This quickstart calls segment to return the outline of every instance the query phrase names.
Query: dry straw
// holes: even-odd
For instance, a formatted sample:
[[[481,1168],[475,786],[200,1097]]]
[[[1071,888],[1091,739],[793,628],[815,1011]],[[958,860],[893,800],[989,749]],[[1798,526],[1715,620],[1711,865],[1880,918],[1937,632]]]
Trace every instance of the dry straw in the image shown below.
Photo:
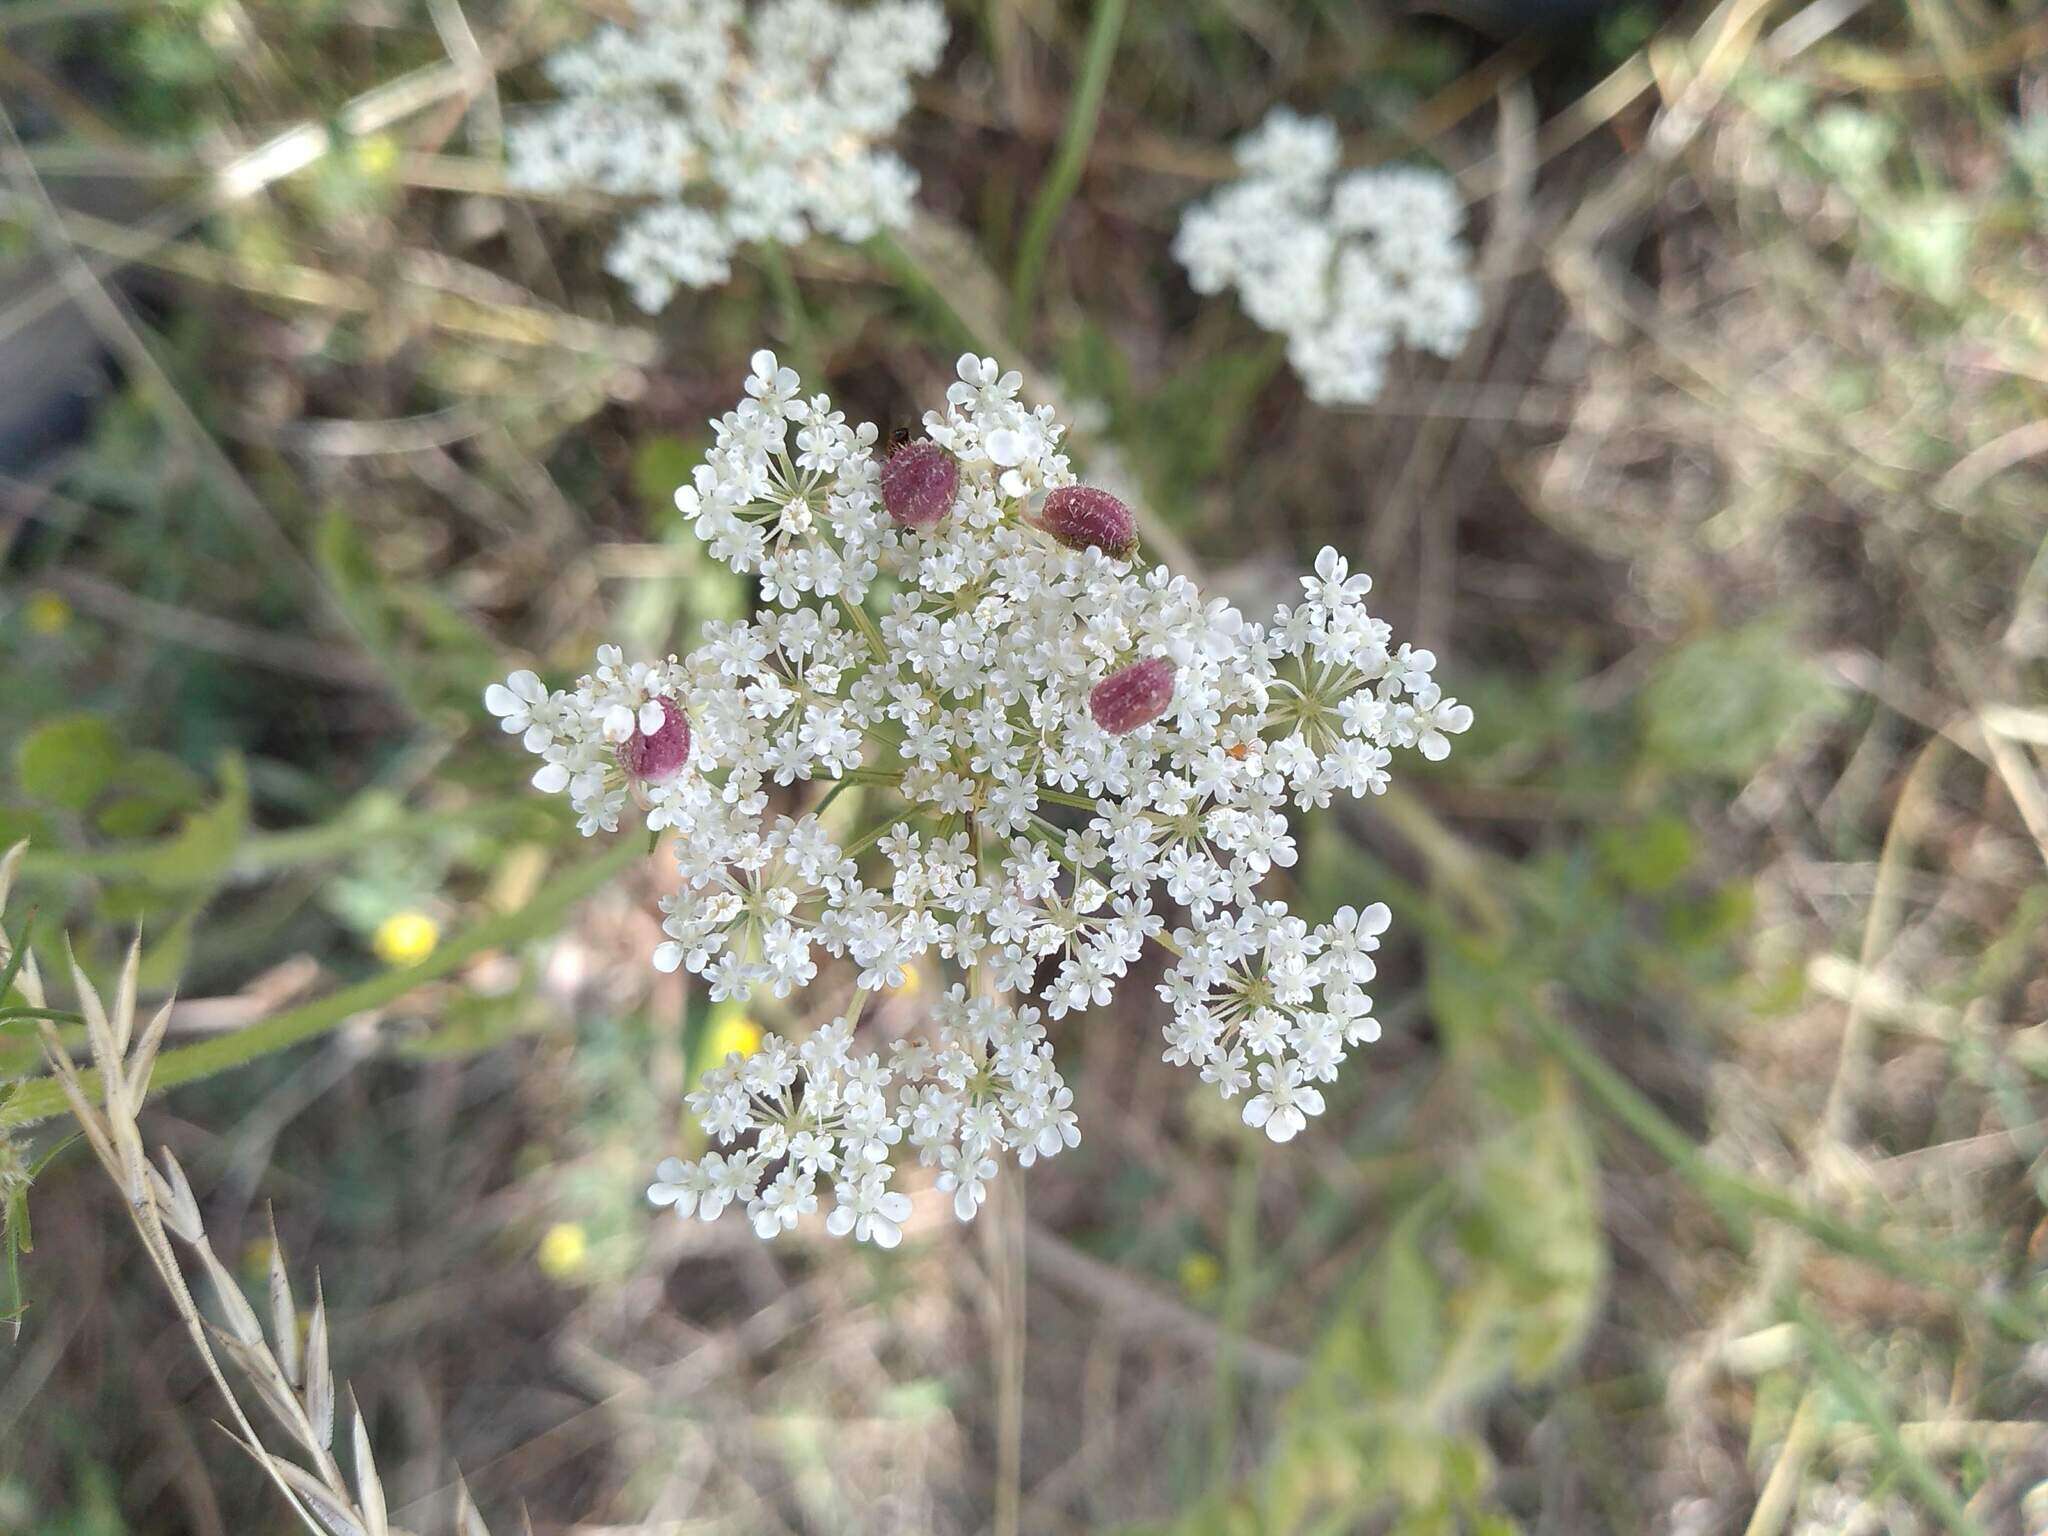
[[[170,1000],[136,1030],[139,935],[127,953],[110,1007],[72,955],[68,957],[100,1091],[98,1106],[50,1017],[38,1017],[46,1057],[95,1156],[122,1193],[146,1250],[231,1413],[230,1434],[267,1473],[306,1528],[320,1536],[410,1536],[390,1521],[363,1414],[349,1390],[352,1480],[345,1475],[334,1448],[337,1388],[331,1362],[328,1318],[317,1274],[312,1309],[303,1331],[273,1217],[268,1284],[268,1327],[210,1244],[190,1182],[168,1147],[154,1165],[144,1152],[137,1117],[171,1013]],[[0,927],[0,994],[10,981],[35,1015],[51,1012],[33,956],[25,947],[18,953]],[[291,1444],[289,1455],[268,1448],[221,1364],[226,1356]],[[489,1536],[465,1486],[458,1479],[452,1529],[459,1536]],[[180,1244],[205,1276],[220,1320],[211,1321],[201,1312],[177,1253]],[[0,859],[0,916],[26,845],[22,842]]]

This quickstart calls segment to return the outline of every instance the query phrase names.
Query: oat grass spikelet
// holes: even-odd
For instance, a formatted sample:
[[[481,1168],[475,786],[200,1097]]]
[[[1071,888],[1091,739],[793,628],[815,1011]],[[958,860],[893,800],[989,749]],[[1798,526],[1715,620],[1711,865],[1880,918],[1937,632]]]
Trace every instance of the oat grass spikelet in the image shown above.
[[[174,1005],[168,1000],[137,1028],[140,934],[128,949],[111,1001],[105,999],[73,957],[69,966],[87,1033],[93,1077],[80,1070],[51,1021],[39,1020],[47,1062],[99,1164],[121,1192],[137,1233],[199,1355],[229,1408],[229,1432],[267,1474],[303,1526],[315,1536],[406,1536],[391,1523],[363,1417],[351,1391],[349,1471],[345,1473],[333,1444],[338,1390],[331,1363],[328,1318],[317,1275],[311,1312],[303,1331],[273,1218],[271,1222],[267,1305],[261,1317],[208,1239],[198,1200],[181,1165],[167,1147],[153,1164],[144,1151],[137,1119]],[[18,991],[36,1009],[47,1009],[45,993],[30,956],[15,956],[0,930],[0,953]],[[288,1454],[270,1449],[229,1376],[224,1358],[291,1448]],[[452,1536],[489,1536],[464,1486],[458,1488]],[[208,1317],[194,1296],[179,1249],[204,1278],[215,1316]],[[18,844],[0,864],[0,910],[23,848]]]

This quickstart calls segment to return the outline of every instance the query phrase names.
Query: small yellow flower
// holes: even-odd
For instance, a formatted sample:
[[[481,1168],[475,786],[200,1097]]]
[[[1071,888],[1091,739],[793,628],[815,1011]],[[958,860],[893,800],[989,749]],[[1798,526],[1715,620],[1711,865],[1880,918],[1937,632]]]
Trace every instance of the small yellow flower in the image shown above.
[[[1222,1267],[1214,1255],[1201,1251],[1188,1253],[1180,1262],[1178,1276],[1181,1287],[1190,1300],[1199,1302],[1211,1297],[1222,1281]]]
[[[736,1053],[745,1058],[759,1049],[763,1035],[761,1027],[745,1014],[731,1012],[713,1020],[708,1041],[709,1062],[714,1065],[723,1063],[729,1054]]]
[[[907,963],[902,966],[902,981],[897,986],[887,989],[893,994],[907,997],[914,996],[921,990],[922,984],[920,973],[915,966]]]
[[[69,603],[58,593],[45,589],[32,594],[24,605],[23,614],[25,623],[30,632],[40,636],[55,636],[69,627],[73,617],[73,611]]]
[[[433,918],[416,909],[394,913],[379,924],[373,936],[372,947],[377,956],[387,964],[396,967],[416,964],[425,959],[437,946],[440,934],[438,925]]]
[[[380,179],[390,176],[398,166],[399,146],[397,140],[388,134],[375,134],[355,141],[354,149],[356,165],[365,175]]]
[[[545,1275],[557,1281],[568,1281],[580,1274],[587,1264],[589,1247],[586,1231],[579,1223],[565,1222],[551,1225],[543,1235],[536,1254],[536,1262]]]

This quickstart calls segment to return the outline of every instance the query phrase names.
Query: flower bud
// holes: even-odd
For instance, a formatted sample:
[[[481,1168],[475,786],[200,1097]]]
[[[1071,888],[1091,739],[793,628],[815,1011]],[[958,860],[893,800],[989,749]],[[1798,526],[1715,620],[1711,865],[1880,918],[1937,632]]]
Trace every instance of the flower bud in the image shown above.
[[[1096,723],[1107,732],[1120,736],[1162,717],[1173,700],[1177,673],[1176,665],[1166,657],[1155,657],[1121,668],[1098,683],[1089,695],[1089,710]]]
[[[900,525],[925,530],[939,523],[950,509],[958,484],[959,468],[953,456],[929,438],[906,442],[894,450],[881,467],[882,498],[889,516]]]
[[[1037,525],[1057,542],[1070,549],[1080,550],[1095,547],[1116,558],[1126,557],[1137,545],[1135,518],[1128,505],[1106,491],[1088,486],[1066,486],[1050,491],[1037,518]]]
[[[687,715],[675,701],[665,698],[658,701],[663,714],[662,726],[650,734],[636,727],[631,737],[618,747],[618,759],[621,766],[630,777],[646,782],[664,782],[676,776],[688,762],[692,747],[692,735]]]

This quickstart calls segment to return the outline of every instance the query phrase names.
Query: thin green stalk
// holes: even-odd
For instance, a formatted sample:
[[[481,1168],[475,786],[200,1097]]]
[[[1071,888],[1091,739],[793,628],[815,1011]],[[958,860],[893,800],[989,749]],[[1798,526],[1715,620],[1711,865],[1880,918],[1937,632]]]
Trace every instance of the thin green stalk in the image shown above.
[[[367,843],[401,840],[457,825],[488,826],[495,822],[532,817],[532,807],[498,800],[455,810],[407,810],[394,805],[386,795],[356,802],[331,820],[314,826],[246,835],[237,846],[228,864],[229,879],[252,879],[292,867],[355,854]],[[108,849],[78,852],[31,847],[23,858],[22,874],[36,878],[140,878],[160,884],[179,852],[179,839],[174,835]],[[194,870],[194,883],[211,881],[212,872]]]
[[[0,966],[0,999],[4,999],[14,986],[16,979],[23,969],[30,953],[29,944],[39,910],[31,906],[21,927],[19,938],[13,942],[4,964]]]
[[[1237,1367],[1241,1344],[1248,1331],[1252,1301],[1259,1288],[1257,1282],[1258,1157],[1248,1154],[1239,1157],[1234,1177],[1226,1237],[1224,1294],[1222,1298],[1220,1340],[1214,1366],[1210,1465],[1211,1489],[1219,1492],[1229,1486],[1235,1461],[1238,1420]]]
[[[0,1028],[10,1023],[43,1020],[60,1024],[81,1024],[85,1022],[83,1015],[73,1011],[28,1007],[0,1008]]]
[[[1925,1456],[1905,1441],[1879,1387],[1845,1352],[1815,1310],[1795,1293],[1788,1293],[1783,1304],[1788,1317],[1798,1325],[1816,1365],[1876,1436],[1890,1463],[1911,1484],[1955,1536],[1984,1536],[1984,1528],[1970,1515],[1953,1488]]]
[[[1101,105],[1126,13],[1126,0],[1096,0],[1082,67],[1056,157],[1030,209],[1018,251],[1012,285],[1012,335],[1027,336],[1033,306],[1054,227],[1079,184],[1098,125]]]
[[[1890,1244],[1876,1232],[1814,1206],[1770,1184],[1721,1168],[1705,1157],[1693,1140],[1562,1022],[1535,1007],[1522,1015],[1535,1037],[1587,1086],[1601,1106],[1659,1155],[1708,1201],[1740,1248],[1749,1247],[1748,1216],[1763,1216],[1790,1224],[1828,1248],[1944,1294],[1984,1314],[2010,1336],[2031,1342],[2041,1337],[2041,1322],[2025,1307],[1973,1287],[1944,1262]]]
[[[782,247],[771,241],[757,246],[757,256],[775,299],[787,337],[789,360],[804,378],[819,379],[823,378],[823,360],[815,345],[815,334],[799,288]]]
[[[937,329],[946,335],[946,346],[974,351],[978,355],[987,350],[988,343],[960,313],[951,298],[931,280],[919,263],[895,237],[885,232],[871,238],[867,247],[870,253],[889,274],[895,283],[916,306],[924,310],[926,319]]]
[[[642,854],[636,839],[623,839],[606,853],[546,882],[528,904],[514,912],[486,919],[442,946],[416,965],[384,972],[311,1003],[273,1015],[248,1028],[166,1052],[157,1061],[149,1085],[154,1092],[215,1075],[330,1032],[353,1015],[392,1004],[423,984],[450,974],[480,952],[524,943],[555,928],[577,902],[628,868]],[[60,1085],[47,1077],[21,1083],[0,1107],[0,1129],[31,1125],[65,1112],[68,1106]],[[80,1073],[89,1098],[100,1091],[96,1069]]]

